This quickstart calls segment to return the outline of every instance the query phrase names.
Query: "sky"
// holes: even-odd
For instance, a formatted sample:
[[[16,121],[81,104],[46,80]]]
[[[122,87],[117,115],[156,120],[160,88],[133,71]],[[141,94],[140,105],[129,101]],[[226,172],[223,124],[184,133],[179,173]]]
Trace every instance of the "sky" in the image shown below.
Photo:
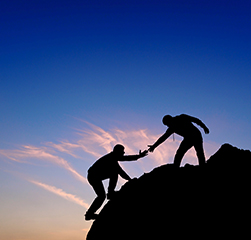
[[[93,0],[34,0],[1,0],[0,5],[0,109],[1,113],[0,120],[0,238],[7,240],[32,240],[48,239],[53,240],[84,239],[92,223],[84,221],[84,214],[96,195],[86,180],[88,168],[100,157],[111,151],[115,144],[120,143],[124,145],[126,154],[137,154],[140,149],[144,150],[165,132],[166,128],[161,121],[163,116],[167,114],[174,116],[184,113],[201,119],[210,129],[210,134],[205,135],[201,128],[204,141],[205,153],[207,160],[224,142],[243,149],[250,149],[251,137],[251,98],[250,94],[251,82],[250,54],[251,4],[249,0],[188,0],[103,1]],[[162,164],[171,163],[182,138],[177,135],[169,139],[146,157],[135,162],[120,164],[131,177],[138,177]],[[198,164],[195,152],[192,148],[185,156],[182,163]],[[119,179],[117,190],[124,184],[125,180]],[[108,182],[103,181],[107,189]]]

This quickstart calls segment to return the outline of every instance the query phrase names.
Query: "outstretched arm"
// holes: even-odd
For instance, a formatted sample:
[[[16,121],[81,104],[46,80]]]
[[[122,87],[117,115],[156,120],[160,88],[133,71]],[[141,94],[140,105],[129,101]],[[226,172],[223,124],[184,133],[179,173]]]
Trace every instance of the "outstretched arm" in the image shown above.
[[[203,128],[205,133],[208,134],[209,133],[209,129],[207,127],[200,119],[187,115],[183,114],[190,119],[190,121],[195,123],[201,127],[202,128]]]
[[[167,138],[174,132],[170,130],[170,128],[168,128],[168,129],[156,142],[152,145],[148,145],[149,149],[147,149],[151,152],[153,152],[156,147],[157,147],[167,139]]]
[[[114,190],[117,184],[118,178],[118,174],[116,174],[110,178],[108,189],[108,194],[112,193],[113,191],[114,193]]]
[[[127,181],[131,180],[130,176],[120,167],[119,171],[119,175],[126,180],[129,180]]]
[[[148,152],[148,150],[146,150],[142,152],[140,151],[142,150],[140,150],[138,155],[128,155],[124,156],[120,159],[118,160],[121,161],[134,161],[139,159],[140,158],[147,156]]]

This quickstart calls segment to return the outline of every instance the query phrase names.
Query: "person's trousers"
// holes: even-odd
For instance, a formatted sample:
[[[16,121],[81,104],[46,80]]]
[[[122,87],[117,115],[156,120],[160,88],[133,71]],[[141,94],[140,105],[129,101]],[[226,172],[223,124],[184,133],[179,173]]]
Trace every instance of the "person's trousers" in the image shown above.
[[[206,162],[204,152],[203,145],[203,141],[200,140],[196,141],[189,139],[184,139],[181,143],[176,153],[174,160],[174,165],[177,167],[179,167],[181,163],[182,159],[187,151],[192,147],[194,147],[198,158],[199,164],[201,166],[203,166],[205,163]]]

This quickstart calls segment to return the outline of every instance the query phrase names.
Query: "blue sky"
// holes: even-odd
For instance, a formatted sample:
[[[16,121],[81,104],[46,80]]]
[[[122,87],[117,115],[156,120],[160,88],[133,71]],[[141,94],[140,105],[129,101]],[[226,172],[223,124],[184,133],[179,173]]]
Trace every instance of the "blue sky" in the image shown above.
[[[22,230],[24,240],[35,239],[42,232],[49,234],[54,231],[54,239],[63,239],[63,230],[68,223],[66,218],[58,225],[57,213],[64,209],[66,216],[71,216],[74,224],[67,227],[67,234],[78,239],[83,239],[90,224],[85,222],[78,214],[85,211],[85,204],[90,204],[95,196],[88,184],[83,183],[88,168],[97,158],[108,151],[116,141],[122,141],[128,148],[129,153],[134,153],[152,143],[165,129],[160,120],[166,114],[175,115],[185,113],[200,118],[210,129],[210,134],[204,136],[206,154],[208,158],[221,144],[227,142],[240,148],[250,149],[251,136],[250,91],[251,87],[250,52],[251,2],[242,0],[238,1],[183,1],[179,0],[161,1],[76,1],[46,1],[4,1],[0,2],[0,51],[0,120],[1,200],[5,202],[2,208],[15,209],[21,219],[26,211],[31,214],[24,217],[28,222],[36,219],[45,223],[41,228],[21,226],[13,214],[4,224]],[[130,174],[138,176],[162,163],[171,161],[180,140],[178,136],[176,141],[165,143],[158,152],[152,154],[139,163],[123,165]],[[4,238],[8,240],[16,239],[12,231],[5,230]],[[192,152],[187,155],[187,161],[197,164]],[[35,211],[48,212],[41,218]],[[6,215],[2,214],[0,221],[4,221]],[[18,209],[16,202],[23,202]],[[55,223],[55,231],[49,228]],[[51,216],[55,205],[55,215]],[[27,202],[33,202],[33,208]]]

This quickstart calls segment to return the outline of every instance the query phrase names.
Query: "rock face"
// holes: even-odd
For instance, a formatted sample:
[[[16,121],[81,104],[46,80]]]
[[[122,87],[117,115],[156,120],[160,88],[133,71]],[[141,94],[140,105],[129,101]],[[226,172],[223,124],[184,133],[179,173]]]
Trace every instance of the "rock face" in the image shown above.
[[[87,240],[98,240],[102,239],[107,240],[136,239],[182,239],[190,237],[194,239],[201,239],[210,238],[225,239],[229,237],[241,239],[250,237],[250,202],[251,198],[250,189],[250,182],[251,152],[238,149],[228,144],[224,144],[215,154],[208,159],[205,167],[186,165],[176,170],[171,163],[156,168],[152,171],[128,182],[121,188],[117,195],[106,204],[100,213],[98,218],[93,224],[87,236]]]

